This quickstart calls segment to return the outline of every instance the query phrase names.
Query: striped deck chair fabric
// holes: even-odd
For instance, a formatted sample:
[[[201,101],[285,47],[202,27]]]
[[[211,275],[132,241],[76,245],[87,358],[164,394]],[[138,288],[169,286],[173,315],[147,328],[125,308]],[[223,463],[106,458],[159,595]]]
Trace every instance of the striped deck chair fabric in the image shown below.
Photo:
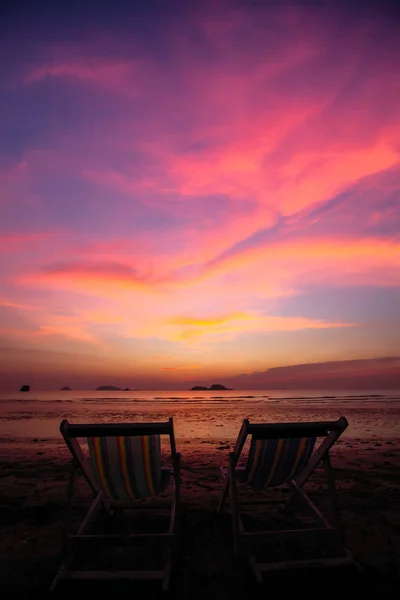
[[[156,434],[139,436],[92,437],[88,438],[88,444],[91,462],[96,480],[106,497],[116,501],[127,501],[156,496],[167,488],[170,477],[170,471],[161,468],[161,459],[160,436]]]
[[[241,482],[256,489],[260,489],[264,487],[277,487],[287,482],[300,474],[307,464],[313,451],[316,441],[315,437],[292,438],[276,439],[258,439],[253,436],[251,442],[247,464],[245,468],[237,470],[238,476]]]

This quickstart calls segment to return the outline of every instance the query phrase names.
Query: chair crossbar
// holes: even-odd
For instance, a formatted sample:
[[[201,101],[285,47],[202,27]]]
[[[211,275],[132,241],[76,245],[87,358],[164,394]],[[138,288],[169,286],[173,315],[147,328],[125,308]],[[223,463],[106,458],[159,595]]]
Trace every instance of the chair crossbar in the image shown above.
[[[71,535],[67,537],[72,540],[84,541],[91,542],[98,540],[108,540],[111,542],[116,541],[121,542],[125,541],[140,540],[148,538],[157,539],[163,542],[170,542],[173,538],[173,533],[141,533],[129,534],[123,533],[125,534],[91,534]]]
[[[354,564],[354,560],[351,555],[330,558],[286,561],[267,563],[257,563],[258,570],[262,572],[284,571],[292,568],[295,569],[299,569],[322,568],[329,567],[350,566]]]
[[[132,571],[95,571],[76,570],[72,571],[67,571],[63,576],[64,579],[75,580],[119,580],[123,579],[128,580],[160,580],[165,578],[166,571],[162,570]]]
[[[304,437],[323,437],[332,431],[342,431],[347,425],[347,420],[343,417],[337,421],[315,422],[285,423],[251,424],[247,425],[247,433],[252,435],[257,439],[262,439],[266,438],[270,439]]]
[[[295,541],[296,540],[324,539],[328,536],[337,537],[338,533],[334,527],[325,527],[324,528],[314,529],[309,528],[289,530],[282,530],[262,531],[250,532],[246,531],[242,534],[244,543],[262,543],[287,541],[291,540]]]
[[[123,423],[101,424],[71,424],[67,423],[62,425],[63,429],[62,433],[67,435],[71,438],[89,437],[130,436],[141,436],[155,434],[162,434],[169,435],[172,431],[172,425],[169,420],[168,422],[144,423]]]

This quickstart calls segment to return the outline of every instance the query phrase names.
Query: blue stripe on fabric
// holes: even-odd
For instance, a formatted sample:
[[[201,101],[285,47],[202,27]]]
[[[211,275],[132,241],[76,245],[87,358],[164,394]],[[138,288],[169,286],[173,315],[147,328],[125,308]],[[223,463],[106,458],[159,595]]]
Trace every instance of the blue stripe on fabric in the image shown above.
[[[278,466],[272,479],[269,484],[269,487],[276,487],[283,484],[287,482],[288,479],[296,460],[300,443],[300,438],[289,438],[284,440],[285,447],[281,457],[280,462]]]
[[[273,466],[278,448],[279,439],[263,439],[262,442],[262,450],[260,456],[260,461],[258,465],[256,474],[251,484],[253,488],[258,489],[262,488],[266,483],[270,475]]]
[[[128,452],[131,456],[134,463],[134,471],[136,483],[137,497],[140,498],[149,497],[149,491],[146,478],[144,460],[142,448],[142,436],[135,436],[128,439]]]
[[[118,443],[118,439],[115,437],[108,437],[107,440],[108,456],[110,467],[110,478],[112,479],[113,485],[115,492],[114,498],[120,500],[130,500],[129,496],[125,488],[123,476],[121,468],[121,463],[119,454]]]
[[[307,464],[310,458],[314,448],[316,440],[316,437],[312,437],[307,439],[306,446],[302,457],[300,460],[295,472],[293,476],[293,478],[298,476],[300,474]]]
[[[154,434],[150,436],[151,440],[151,453],[150,457],[151,467],[151,474],[155,493],[158,493],[160,491],[161,477],[161,451],[160,436]]]

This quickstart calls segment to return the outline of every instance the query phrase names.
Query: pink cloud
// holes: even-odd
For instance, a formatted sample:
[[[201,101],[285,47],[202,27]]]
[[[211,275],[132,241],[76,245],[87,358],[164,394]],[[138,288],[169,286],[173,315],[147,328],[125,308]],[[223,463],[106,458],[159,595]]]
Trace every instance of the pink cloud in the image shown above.
[[[61,263],[49,266],[36,273],[23,274],[17,279],[20,284],[25,285],[43,286],[54,289],[67,289],[72,291],[98,294],[113,297],[130,290],[147,290],[158,283],[151,273],[139,272],[130,265],[111,261],[97,261],[93,262],[75,261],[77,262]]]

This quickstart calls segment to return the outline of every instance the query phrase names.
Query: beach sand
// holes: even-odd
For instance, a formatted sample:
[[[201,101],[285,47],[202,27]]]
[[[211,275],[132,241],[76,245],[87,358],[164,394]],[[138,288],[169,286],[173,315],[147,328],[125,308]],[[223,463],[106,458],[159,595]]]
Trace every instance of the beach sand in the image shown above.
[[[350,438],[338,442],[332,452],[332,461],[335,468],[337,487],[348,544],[362,568],[360,572],[352,568],[308,572],[269,576],[261,586],[263,593],[270,590],[293,592],[315,596],[342,597],[388,595],[396,590],[400,582],[397,577],[400,560],[400,514],[398,508],[400,485],[400,440]],[[3,441],[0,446],[0,555],[0,582],[4,597],[16,593],[26,597],[34,592],[46,592],[58,568],[62,522],[65,514],[66,489],[69,473],[69,453],[60,440],[39,438],[35,440],[21,439]],[[181,519],[181,542],[179,566],[171,583],[171,596],[182,598],[216,598],[249,597],[260,593],[245,565],[236,565],[233,556],[229,513],[217,517],[215,510],[221,487],[219,466],[226,463],[233,441],[221,438],[202,442],[181,441],[178,449],[182,454]],[[153,597],[162,596],[159,583],[97,583],[61,582],[55,592],[57,596],[71,595],[81,597],[99,590],[149,594]],[[312,498],[319,507],[327,507],[323,471],[317,471],[308,489]],[[76,502],[78,514],[82,516],[90,503],[91,494],[83,478],[79,483]],[[255,505],[244,511],[253,529],[265,524],[266,509]],[[153,552],[150,548],[144,552],[143,548],[123,550],[132,564]],[[304,512],[300,505],[291,517],[304,526]],[[300,548],[302,555],[313,548]],[[251,493],[244,491],[244,499]]]

